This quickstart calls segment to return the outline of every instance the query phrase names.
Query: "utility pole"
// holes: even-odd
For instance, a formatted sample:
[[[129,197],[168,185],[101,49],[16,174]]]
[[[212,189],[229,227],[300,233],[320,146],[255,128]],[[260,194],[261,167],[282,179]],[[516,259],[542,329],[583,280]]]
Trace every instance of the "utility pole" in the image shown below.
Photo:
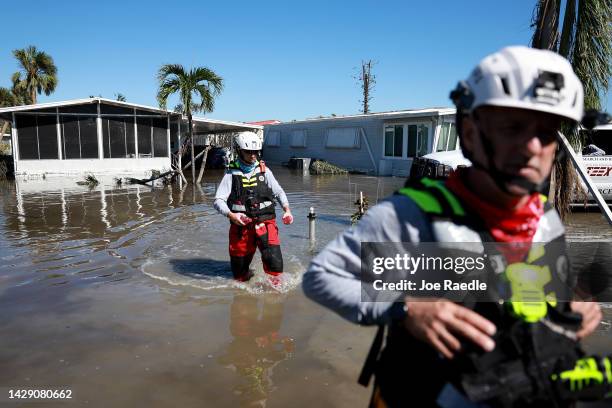
[[[356,78],[360,84],[362,92],[362,100],[360,100],[361,107],[361,111],[364,115],[370,112],[370,102],[372,99],[372,95],[375,84],[375,76],[372,72],[372,68],[375,62],[371,60],[362,61],[360,73]]]

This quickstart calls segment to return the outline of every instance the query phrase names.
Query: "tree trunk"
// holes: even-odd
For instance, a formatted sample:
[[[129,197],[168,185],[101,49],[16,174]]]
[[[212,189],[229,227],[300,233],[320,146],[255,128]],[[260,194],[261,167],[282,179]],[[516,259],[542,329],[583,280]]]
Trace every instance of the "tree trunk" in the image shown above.
[[[532,48],[545,49],[557,51],[558,27],[560,11],[560,4],[561,0],[540,0],[537,9],[537,16],[534,22],[536,27],[532,41]]]
[[[194,148],[193,130],[192,125],[192,115],[190,111],[188,115],[190,143],[191,143],[191,163],[195,163],[194,155],[195,157]],[[192,183],[195,184],[195,166],[196,165],[192,166]]]
[[[560,44],[559,45],[559,54],[568,59],[569,59],[571,51],[572,41],[573,36],[576,24],[576,0],[567,0],[566,5],[563,24],[562,28]]]
[[[198,185],[200,183],[204,173],[205,169],[206,162],[207,158],[208,151],[210,150],[210,146],[206,146],[204,152],[204,154],[201,166],[200,167],[199,174],[197,180]]]
[[[181,182],[183,181],[187,184],[187,181],[182,171],[182,156],[184,152],[184,151],[181,139],[181,134],[180,134],[182,119],[183,117],[182,112],[181,114],[178,125],[178,142],[177,159],[178,169],[180,177],[179,182],[179,188],[182,188]]]
[[[36,88],[33,88],[33,89],[31,93],[31,102],[32,104],[36,104],[37,103],[36,96]]]
[[[1,139],[6,131],[7,127],[8,129],[9,122],[5,121],[3,121],[1,130],[0,131],[0,139]]]

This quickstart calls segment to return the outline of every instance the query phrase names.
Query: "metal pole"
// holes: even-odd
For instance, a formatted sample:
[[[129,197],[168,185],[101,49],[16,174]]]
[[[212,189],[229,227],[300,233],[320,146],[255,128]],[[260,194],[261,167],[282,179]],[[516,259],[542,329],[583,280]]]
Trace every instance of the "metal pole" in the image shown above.
[[[359,206],[359,211],[362,216],[364,213],[363,195],[363,193],[364,192],[360,191]]]
[[[59,108],[56,108],[56,114],[55,112],[56,118],[56,125],[58,153],[58,156],[59,160],[63,160],[62,153],[62,145],[61,128],[59,114]]]
[[[561,132],[557,132],[562,142],[562,148],[563,146],[569,155],[577,171],[595,199],[600,209],[610,225],[612,225],[612,212],[585,170],[582,164],[578,159],[571,145],[565,136]]]
[[[11,144],[13,156],[13,167],[14,175],[18,174],[17,173],[17,163],[19,159],[18,154],[19,156],[18,147],[18,133],[15,114],[13,111],[12,115],[11,132]]]
[[[103,133],[102,127],[101,110],[101,104],[99,100],[98,99],[97,108],[97,114],[96,123],[97,129],[98,151],[98,158],[99,160],[103,160],[104,156]],[[110,156],[110,148],[109,150],[109,158]]]
[[[314,207],[310,207],[308,216],[307,217],[309,220],[309,239],[311,243],[315,242],[316,238],[315,222],[316,216],[314,209]]]
[[[181,126],[183,118],[182,112],[181,114],[178,121],[177,139],[178,151],[177,149],[179,176],[180,174],[179,181],[179,189],[182,189],[183,178],[184,178],[182,170],[182,157]]]
[[[139,158],[138,139],[138,134],[137,119],[136,108],[133,109],[134,113],[133,115],[134,119],[134,144],[135,152],[134,150],[135,158],[138,159]]]

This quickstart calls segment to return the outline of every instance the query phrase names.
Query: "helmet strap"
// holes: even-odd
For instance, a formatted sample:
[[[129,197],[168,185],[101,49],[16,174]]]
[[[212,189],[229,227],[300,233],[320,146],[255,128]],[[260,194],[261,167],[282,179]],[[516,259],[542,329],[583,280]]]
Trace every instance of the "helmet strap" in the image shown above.
[[[533,183],[521,177],[516,177],[503,172],[498,169],[493,159],[495,156],[495,150],[490,140],[480,128],[477,127],[479,136],[485,155],[487,159],[487,163],[482,163],[475,159],[471,153],[468,158],[472,163],[474,167],[484,171],[491,177],[496,185],[504,192],[511,195],[516,195],[509,191],[507,185],[512,184],[517,185],[527,190],[529,194],[540,193],[543,189],[546,183]]]

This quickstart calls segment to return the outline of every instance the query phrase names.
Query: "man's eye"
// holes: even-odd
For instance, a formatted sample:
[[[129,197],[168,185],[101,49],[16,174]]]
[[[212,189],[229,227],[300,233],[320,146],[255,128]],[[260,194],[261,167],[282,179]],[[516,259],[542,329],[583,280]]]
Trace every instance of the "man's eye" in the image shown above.
[[[548,145],[556,140],[557,135],[556,131],[550,131],[548,132],[540,132],[539,137],[541,141],[544,145]]]
[[[508,133],[517,133],[521,131],[522,129],[523,128],[519,125],[505,125],[501,127],[502,131]]]

